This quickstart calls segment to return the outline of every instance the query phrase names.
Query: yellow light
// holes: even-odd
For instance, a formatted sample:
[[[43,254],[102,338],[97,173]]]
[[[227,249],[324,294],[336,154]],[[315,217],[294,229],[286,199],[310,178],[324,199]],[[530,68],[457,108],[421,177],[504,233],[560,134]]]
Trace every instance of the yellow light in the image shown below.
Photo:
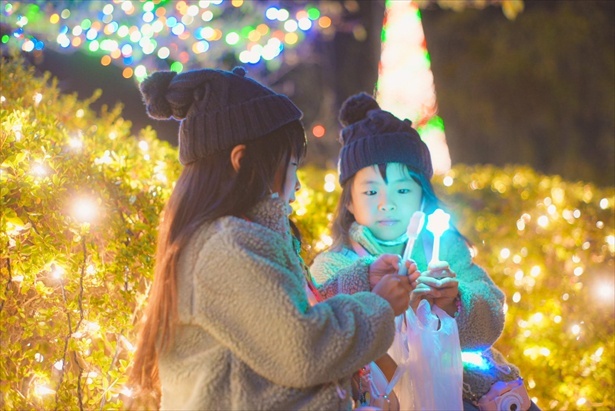
[[[445,176],[443,180],[443,185],[447,187],[453,186],[452,185],[454,181],[453,177],[449,176]]]
[[[121,391],[120,393],[125,396],[130,397],[132,397],[133,393],[132,389],[126,386],[124,386]]]
[[[78,109],[75,114],[77,118],[82,118],[84,115],[84,110],[82,109]]]
[[[557,323],[561,323],[562,319],[562,317],[558,315],[556,315],[553,319],[554,322]]]
[[[507,248],[503,248],[500,252],[500,256],[504,259],[505,259],[509,258],[511,253],[509,249]]]
[[[296,33],[292,32],[289,32],[291,33],[287,33],[284,37],[284,40],[287,44],[292,45],[296,44],[298,41],[298,36]]]
[[[548,217],[543,215],[544,216],[540,216],[537,220],[538,225],[543,228],[545,228],[548,226],[549,222],[549,221]]]
[[[577,277],[582,275],[584,271],[583,267],[576,267],[573,272],[576,277],[577,275]]]
[[[540,323],[543,319],[543,314],[539,312],[536,312],[532,317],[532,321],[536,323]]]
[[[548,213],[552,215],[556,213],[557,209],[555,205],[550,205],[547,209]]]
[[[73,206],[73,214],[76,219],[81,222],[85,223],[89,223],[93,221],[97,214],[97,206],[95,202],[91,199],[87,198],[81,198],[76,200]]]
[[[576,324],[574,324],[571,328],[571,330],[572,334],[576,335],[580,334],[581,329],[580,325]]]
[[[607,280],[596,284],[595,289],[597,294],[600,299],[609,302],[613,301],[615,298],[615,286],[612,282],[608,284]]]
[[[336,187],[334,182],[326,182],[324,185],[324,190],[327,192],[331,192],[335,191],[335,187]]]
[[[64,365],[63,360],[60,360],[56,362],[53,367],[57,370],[60,371],[63,369]]]
[[[132,352],[136,351],[136,347],[125,337],[126,336],[120,335],[120,340],[124,348],[129,351]]]
[[[20,141],[22,136],[22,126],[21,124],[17,124],[12,127],[12,130],[15,134],[16,141]]]
[[[54,266],[51,272],[52,276],[56,279],[60,279],[64,276],[65,272],[65,270],[63,267],[54,264]]]
[[[609,206],[609,200],[606,198],[602,198],[599,203],[600,208],[603,209],[603,210],[608,208]]]
[[[40,93],[36,93],[33,97],[34,103],[35,101],[35,106],[39,106],[37,105],[42,101],[43,97],[44,96]]]
[[[77,150],[82,148],[83,144],[82,140],[76,137],[74,137],[69,140],[69,146],[74,149]]]
[[[31,171],[34,176],[39,177],[45,177],[48,173],[46,168],[43,164],[39,162],[35,162],[32,167]]]
[[[585,399],[587,398],[582,397],[580,398],[576,401],[576,405],[579,406],[581,406],[585,404],[587,400]]]
[[[47,395],[54,394],[57,392],[56,391],[50,388],[45,385],[38,385],[38,383],[35,387],[34,391],[37,396],[42,396]]]
[[[148,143],[146,141],[142,140],[138,143],[139,148],[143,151],[148,151],[149,147]]]
[[[518,292],[516,292],[514,293],[512,298],[513,302],[518,303],[521,299],[521,294]]]
[[[524,220],[520,219],[518,220],[517,221],[517,228],[519,231],[523,231],[525,228],[525,224]]]

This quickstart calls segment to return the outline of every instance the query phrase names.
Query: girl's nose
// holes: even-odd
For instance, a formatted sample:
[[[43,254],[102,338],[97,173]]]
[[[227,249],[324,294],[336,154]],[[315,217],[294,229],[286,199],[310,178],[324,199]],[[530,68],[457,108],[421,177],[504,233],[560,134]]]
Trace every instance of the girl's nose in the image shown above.
[[[379,207],[380,210],[383,211],[394,211],[396,208],[395,204],[387,199],[384,199],[381,203]]]
[[[297,178],[296,184],[295,187],[295,191],[299,191],[301,188],[301,183],[299,179]]]

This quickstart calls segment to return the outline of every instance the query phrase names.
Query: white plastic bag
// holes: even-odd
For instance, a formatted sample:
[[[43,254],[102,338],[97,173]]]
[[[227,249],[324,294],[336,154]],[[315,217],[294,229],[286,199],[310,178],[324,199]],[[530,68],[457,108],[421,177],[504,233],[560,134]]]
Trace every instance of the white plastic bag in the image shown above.
[[[410,308],[402,315],[396,318],[396,334],[394,342],[388,352],[401,369],[401,376],[394,386],[394,391],[398,398],[401,410],[462,410],[463,369],[457,325],[455,319],[434,304],[433,308],[426,300],[421,300],[416,313]]]

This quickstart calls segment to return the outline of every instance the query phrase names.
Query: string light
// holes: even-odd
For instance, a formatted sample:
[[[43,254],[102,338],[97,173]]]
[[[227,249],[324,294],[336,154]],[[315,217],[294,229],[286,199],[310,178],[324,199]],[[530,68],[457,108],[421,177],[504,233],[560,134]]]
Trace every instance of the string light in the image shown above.
[[[3,16],[7,24],[20,28],[5,42],[26,52],[34,52],[47,46],[58,49],[78,49],[99,55],[101,65],[106,66],[113,63],[123,67],[123,76],[141,81],[144,77],[142,72],[137,73],[134,67],[140,65],[153,69],[168,69],[174,60],[184,64],[181,69],[201,67],[211,61],[220,59],[229,51],[245,64],[267,64],[282,54],[283,48],[275,52],[270,48],[261,54],[249,52],[257,45],[264,49],[275,33],[282,33],[280,38],[288,47],[294,47],[315,31],[328,29],[333,21],[312,5],[290,5],[292,9],[269,7],[264,3],[235,0],[231,2],[213,1],[202,1],[195,4],[164,2],[156,3],[149,1],[136,3],[126,0],[119,4],[115,1],[90,2],[71,4],[69,9],[63,6],[64,2],[57,2],[44,8],[35,7],[21,2],[11,3],[11,7],[5,7]],[[255,21],[265,20],[256,32],[250,20]],[[201,27],[201,22],[207,22],[207,27]],[[311,24],[316,19],[320,24]]]
[[[56,391],[50,388],[46,385],[40,384],[41,385],[37,384],[36,383],[34,391],[36,395],[40,397],[48,395],[56,394]]]
[[[96,202],[90,198],[84,198],[76,199],[73,205],[73,215],[79,222],[86,223],[91,223],[96,217],[98,212]]]

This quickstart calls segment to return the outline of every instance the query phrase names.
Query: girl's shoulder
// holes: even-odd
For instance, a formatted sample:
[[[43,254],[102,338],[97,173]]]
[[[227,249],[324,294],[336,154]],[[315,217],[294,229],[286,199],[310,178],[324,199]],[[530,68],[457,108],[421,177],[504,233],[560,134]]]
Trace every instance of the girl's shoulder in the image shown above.
[[[328,250],[317,255],[310,267],[310,271],[313,279],[317,284],[322,284],[336,275],[338,271],[354,263],[360,257],[353,251],[346,248],[342,248],[338,250]]]
[[[315,257],[314,263],[318,262],[323,263],[323,262],[342,261],[352,262],[358,259],[359,257],[352,249],[345,247],[339,247],[341,248],[332,249],[322,252]]]

